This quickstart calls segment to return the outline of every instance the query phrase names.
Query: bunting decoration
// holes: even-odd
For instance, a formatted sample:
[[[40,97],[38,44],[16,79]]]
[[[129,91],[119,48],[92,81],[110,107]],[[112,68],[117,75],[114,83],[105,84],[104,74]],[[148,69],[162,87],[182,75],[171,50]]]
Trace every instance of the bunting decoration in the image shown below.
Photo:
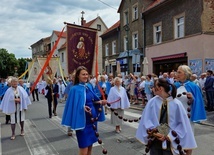
[[[61,64],[59,59],[58,58],[58,63],[60,74],[62,78],[62,80],[65,86],[67,86],[67,84],[64,77],[65,77],[64,72],[63,72]]]
[[[68,72],[71,73],[75,70],[80,66],[84,66],[88,69],[89,73],[90,75],[92,70],[93,64],[94,53],[95,47],[95,42],[97,31],[96,29],[88,28],[80,26],[67,23],[67,45],[68,65]]]
[[[25,66],[28,66],[28,69],[26,69],[24,73],[21,73],[23,74],[18,77],[20,80],[21,78],[25,79],[25,76],[30,69],[31,69],[34,62],[34,60],[32,60],[29,65],[28,64]],[[27,63],[28,63],[28,62],[27,61]]]

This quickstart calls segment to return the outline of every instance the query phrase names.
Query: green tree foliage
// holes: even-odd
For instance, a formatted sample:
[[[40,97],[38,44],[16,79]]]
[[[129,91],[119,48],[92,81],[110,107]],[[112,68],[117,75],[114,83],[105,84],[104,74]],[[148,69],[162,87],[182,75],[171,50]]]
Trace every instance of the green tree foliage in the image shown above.
[[[32,61],[32,59],[30,58],[18,58],[18,62],[19,66],[18,71],[17,71],[19,76],[21,76],[25,71],[26,70],[28,69],[28,63]],[[24,75],[26,76],[29,74]]]
[[[16,59],[14,54],[10,53],[8,53],[8,51],[6,49],[0,48],[0,75],[2,78],[6,78],[8,76],[13,76],[15,72],[15,67],[19,68],[19,65],[17,59]]]
[[[27,68],[26,69],[27,65],[26,67],[27,62],[25,58],[18,58],[18,62],[19,66],[18,71],[17,71],[19,76],[23,73],[24,73]]]

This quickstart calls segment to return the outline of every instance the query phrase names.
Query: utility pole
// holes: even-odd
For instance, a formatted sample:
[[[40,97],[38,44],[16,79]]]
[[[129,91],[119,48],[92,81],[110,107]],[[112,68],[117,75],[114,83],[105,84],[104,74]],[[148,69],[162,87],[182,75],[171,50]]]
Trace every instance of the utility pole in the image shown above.
[[[126,32],[127,38],[127,53],[128,51],[127,56],[127,74],[129,74],[129,30],[130,30],[128,22],[128,13],[127,11],[126,20],[126,26],[125,24],[124,28]]]

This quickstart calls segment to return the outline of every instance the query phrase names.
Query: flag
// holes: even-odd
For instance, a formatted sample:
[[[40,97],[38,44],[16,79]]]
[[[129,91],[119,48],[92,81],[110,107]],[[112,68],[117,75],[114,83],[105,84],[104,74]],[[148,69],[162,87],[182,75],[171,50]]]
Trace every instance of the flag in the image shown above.
[[[93,61],[95,50],[95,43],[97,30],[96,29],[88,28],[76,25],[70,24],[67,23],[67,45],[68,65],[68,73],[72,73],[77,67],[81,66],[85,66],[88,70],[88,71],[90,75],[92,71]]]

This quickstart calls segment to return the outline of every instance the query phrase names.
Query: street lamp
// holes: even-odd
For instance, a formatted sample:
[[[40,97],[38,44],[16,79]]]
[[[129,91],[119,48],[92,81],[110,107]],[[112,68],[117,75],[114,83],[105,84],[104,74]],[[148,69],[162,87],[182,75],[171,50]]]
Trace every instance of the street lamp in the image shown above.
[[[126,31],[127,37],[127,53],[128,51],[127,56],[127,72],[129,75],[129,42],[128,33],[130,29],[128,23],[124,26],[124,30]]]

